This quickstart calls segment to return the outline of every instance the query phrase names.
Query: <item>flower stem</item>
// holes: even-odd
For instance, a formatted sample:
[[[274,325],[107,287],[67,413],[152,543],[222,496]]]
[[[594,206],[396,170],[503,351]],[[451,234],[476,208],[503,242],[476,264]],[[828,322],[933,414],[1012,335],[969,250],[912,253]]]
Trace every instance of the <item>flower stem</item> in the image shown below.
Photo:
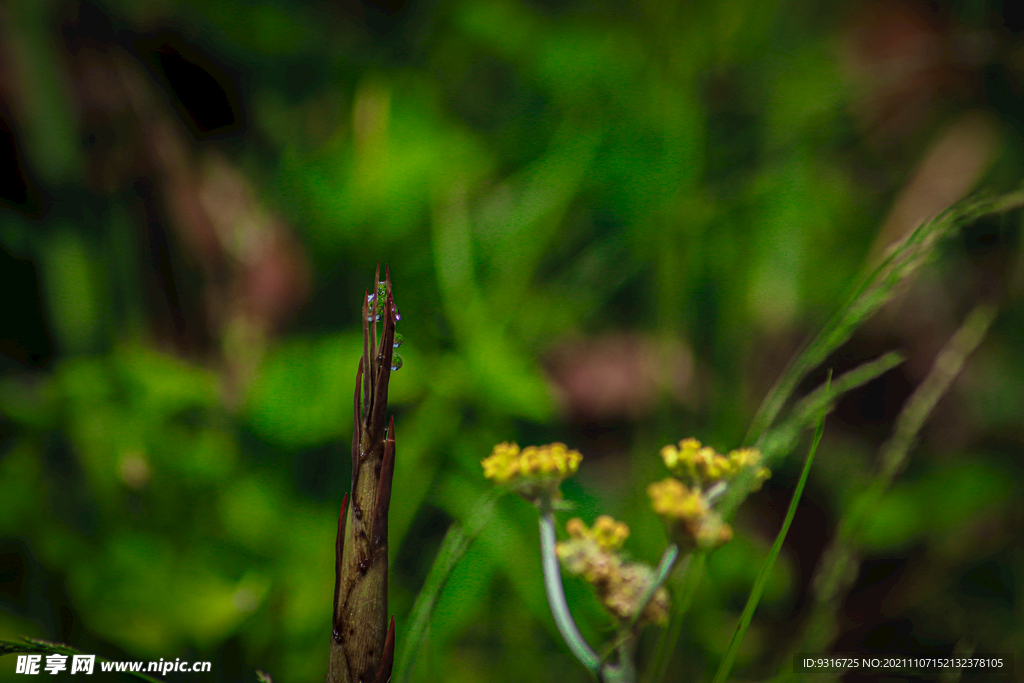
[[[659,588],[664,584],[675,565],[679,555],[679,549],[677,545],[672,543],[664,552],[656,572],[654,579],[639,603],[638,607],[629,624],[630,629],[634,628],[652,598]]]
[[[670,623],[663,632],[656,648],[654,659],[643,680],[653,683],[660,683],[666,679],[671,660],[682,631],[685,616],[690,606],[703,573],[707,551],[700,549],[684,558],[681,573],[676,582],[677,588],[673,595],[675,611],[670,618]]]
[[[550,505],[542,505],[539,521],[542,562],[545,588],[554,619],[561,635],[573,654],[592,674],[597,675],[601,667],[600,658],[584,639],[577,627],[569,610],[564,593],[556,550],[556,538],[554,518]]]

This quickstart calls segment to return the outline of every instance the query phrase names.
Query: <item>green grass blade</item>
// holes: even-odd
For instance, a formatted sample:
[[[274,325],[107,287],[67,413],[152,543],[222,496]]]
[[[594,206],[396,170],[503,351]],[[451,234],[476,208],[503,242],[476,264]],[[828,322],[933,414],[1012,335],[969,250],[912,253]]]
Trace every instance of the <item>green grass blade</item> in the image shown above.
[[[794,516],[808,477],[815,454],[823,434],[825,418],[828,404],[822,406],[811,446],[784,520],[780,530],[756,579],[731,640],[714,679],[713,683],[724,683],[730,672],[740,645],[761,597],[769,575],[775,563]],[[831,371],[825,385],[823,394],[827,396],[831,381]]]
[[[765,466],[772,467],[794,449],[804,428],[811,425],[825,407],[832,404],[843,394],[872,380],[902,362],[902,356],[894,351],[877,359],[865,363],[845,373],[834,381],[823,384],[796,404],[786,421],[764,434],[757,447],[762,451]],[[718,505],[718,510],[725,520],[731,520],[736,510],[757,485],[753,470],[748,470],[740,475],[727,490],[723,499]]]
[[[959,374],[968,358],[983,341],[998,312],[995,304],[981,303],[975,307],[936,358],[933,369],[909,399],[898,417],[893,436],[883,446],[880,453],[881,461],[880,477],[887,487],[905,463],[908,453],[940,398],[946,394],[954,380]]]
[[[774,422],[804,376],[849,339],[854,330],[891,298],[896,286],[925,263],[939,241],[984,216],[1009,210],[1024,205],[1024,188],[996,197],[974,197],[963,200],[918,227],[876,267],[865,276],[846,303],[829,321],[820,333],[809,342],[784,371],[757,411],[747,435],[746,443],[756,443]]]
[[[397,683],[405,683],[408,679],[417,651],[426,634],[430,619],[439,596],[456,565],[492,517],[495,504],[504,492],[496,489],[485,494],[475,505],[465,524],[453,523],[445,535],[434,562],[410,613],[409,624],[404,630],[392,679]]]
[[[800,648],[805,651],[824,651],[834,639],[836,606],[856,576],[859,562],[857,537],[862,525],[890,487],[896,474],[904,467],[909,452],[938,401],[944,396],[970,356],[982,342],[997,313],[996,306],[981,302],[968,316],[937,356],[929,373],[907,401],[897,418],[892,437],[881,447],[879,469],[858,502],[850,508],[840,521],[836,537],[826,550],[813,582],[815,589],[812,609]]]
[[[697,551],[686,558],[678,579],[675,583],[677,588],[673,593],[674,610],[671,616],[669,625],[662,633],[656,647],[653,664],[648,668],[644,679],[645,683],[659,683],[666,680],[671,660],[680,636],[685,618],[705,569],[706,559],[706,551]]]
[[[832,404],[844,394],[873,380],[903,362],[903,356],[898,352],[890,352],[874,360],[866,362],[849,371],[832,381],[824,383],[797,403],[786,420],[763,435],[758,446],[762,453],[764,466],[771,467],[780,459],[793,450],[804,428],[813,424],[825,406]]]

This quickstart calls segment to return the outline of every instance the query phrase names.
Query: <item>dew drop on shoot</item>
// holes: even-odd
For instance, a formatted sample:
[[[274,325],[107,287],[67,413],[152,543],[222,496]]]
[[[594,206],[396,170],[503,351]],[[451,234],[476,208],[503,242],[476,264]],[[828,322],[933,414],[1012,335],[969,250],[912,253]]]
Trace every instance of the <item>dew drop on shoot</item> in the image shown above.
[[[394,336],[393,344],[393,348],[395,349],[399,348],[402,344],[404,340],[402,334],[397,331]]]
[[[387,299],[386,287],[384,283],[379,283],[376,294],[376,308],[377,320],[379,321],[383,315]]]
[[[402,357],[396,354],[393,355],[391,369],[393,371],[397,371],[402,367],[403,363]]]
[[[375,307],[375,303],[378,299],[374,293],[367,293],[366,299],[367,301],[367,307],[368,313],[366,318],[367,322],[375,322],[380,320],[379,302]]]

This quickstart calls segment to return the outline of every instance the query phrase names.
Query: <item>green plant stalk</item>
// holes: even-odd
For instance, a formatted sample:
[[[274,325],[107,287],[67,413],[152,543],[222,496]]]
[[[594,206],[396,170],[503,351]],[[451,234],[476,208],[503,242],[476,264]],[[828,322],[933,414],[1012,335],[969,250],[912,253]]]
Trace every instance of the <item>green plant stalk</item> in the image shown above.
[[[464,524],[453,523],[444,538],[428,575],[411,611],[402,646],[397,655],[393,678],[398,683],[404,683],[409,677],[419,647],[427,632],[429,622],[439,596],[456,565],[492,517],[495,504],[504,491],[496,488],[482,496],[475,505],[471,514]]]
[[[648,669],[643,680],[647,683],[657,683],[665,680],[675,647],[681,634],[684,621],[705,568],[707,550],[698,550],[686,557],[678,582],[679,589],[674,593],[675,610],[672,614],[669,625],[663,632],[657,644],[653,663]]]
[[[677,545],[672,543],[664,552],[655,573],[654,580],[643,595],[639,603],[639,607],[629,622],[628,627],[631,632],[634,629],[648,604],[658,589],[662,586],[669,576],[679,555],[679,549]]]
[[[762,436],[764,452],[769,462],[779,459],[793,447],[811,415],[816,414],[844,393],[868,382],[899,364],[903,360],[900,354],[892,352],[872,361],[867,362],[845,373],[833,382],[821,386],[798,403],[787,421]],[[663,680],[670,659],[681,632],[683,616],[690,603],[677,601],[677,606],[682,609],[683,614],[674,614],[668,628],[663,632],[656,649],[655,661],[646,680],[650,682]],[[755,485],[752,470],[742,474],[725,492],[724,499],[718,506],[724,519],[729,519]],[[685,572],[688,587],[694,579],[688,576],[692,569],[689,562]],[[703,570],[703,552],[699,556]]]
[[[893,436],[881,448],[881,478],[887,487],[904,465],[908,454],[926,420],[931,414],[940,398],[946,394],[953,381],[959,374],[970,355],[982,342],[997,314],[997,307],[990,303],[981,303],[975,307],[936,358],[932,370],[911,397],[899,415]]]
[[[1024,205],[1024,187],[1000,196],[984,196],[965,199],[918,226],[904,241],[893,248],[878,266],[870,270],[861,280],[847,302],[803,348],[788,365],[765,398],[754,417],[745,440],[764,452],[768,466],[785,456],[799,430],[799,411],[810,407],[805,402],[795,410],[790,422],[773,431],[769,431],[802,379],[851,337],[859,325],[891,299],[897,285],[912,275],[927,262],[939,241],[956,233],[962,228],[984,216],[1005,212]],[[753,472],[746,472],[735,481],[720,508],[723,518],[728,520],[755,485]],[[885,365],[888,357],[883,356],[875,370]],[[837,380],[839,384],[858,368]]]
[[[763,464],[768,467],[774,466],[779,459],[792,451],[805,427],[814,423],[823,408],[833,403],[844,394],[873,380],[903,362],[903,356],[898,352],[889,352],[878,358],[864,363],[836,378],[829,383],[823,384],[796,403],[787,419],[764,435],[759,448],[763,455]]]
[[[962,369],[967,359],[984,338],[998,311],[992,304],[983,303],[976,306],[938,355],[930,372],[907,401],[897,419],[893,435],[881,448],[879,471],[859,502],[842,519],[835,539],[823,555],[823,560],[813,582],[815,601],[800,650],[821,651],[832,643],[835,627],[832,615],[837,608],[837,601],[856,578],[857,556],[856,537],[867,516],[877,505],[906,461],[907,456],[927,418]]]
[[[635,635],[631,632],[626,632],[616,646],[618,660],[618,664],[603,663],[598,680],[602,683],[635,683],[636,679],[635,653],[636,645]]]
[[[808,455],[788,508],[786,516],[761,570],[757,576],[743,611],[715,677],[713,683],[724,683],[729,675],[740,645],[761,597],[769,575],[775,563],[791,524],[801,497],[818,447],[823,434],[827,406],[823,406]],[[824,386],[826,395],[831,382],[831,370]]]
[[[890,299],[897,284],[911,275],[927,261],[939,240],[956,233],[962,228],[983,216],[1004,212],[1024,205],[1024,188],[999,196],[971,197],[960,202],[920,225],[876,267],[863,277],[847,302],[826,324],[820,333],[811,340],[786,368],[759,408],[751,424],[745,442],[757,444],[774,422],[804,376],[848,340],[856,328]]]
[[[344,498],[340,512],[336,545],[336,568],[332,632],[327,683],[387,683],[391,676],[395,644],[394,617],[388,622],[388,517],[395,458],[395,433],[393,417],[385,431],[385,417],[397,313],[393,298],[390,277],[387,271],[383,291],[385,298],[382,309],[378,300],[381,290],[378,265],[370,307],[368,292],[363,301],[363,353],[357,372],[354,402],[351,497]],[[383,331],[378,341],[376,318],[379,309],[383,316]]]
[[[763,454],[765,466],[773,466],[794,448],[802,431],[819,412],[849,390],[865,384],[902,362],[902,355],[892,352],[865,363],[845,373],[834,381],[822,385],[796,404],[787,420],[764,435],[757,446]],[[717,508],[725,521],[730,521],[738,508],[749,494],[756,488],[758,483],[753,470],[743,472],[730,484]]]
[[[580,633],[569,610],[564,592],[556,549],[556,534],[554,516],[549,503],[542,503],[541,512],[539,517],[540,539],[543,575],[547,597],[558,630],[573,654],[583,666],[596,676],[601,671],[601,660]]]
[[[602,658],[602,666],[600,680],[604,683],[633,683],[637,677],[635,657],[638,633],[637,625],[649,602],[669,577],[679,554],[678,546],[672,543],[664,552],[654,575],[654,579],[639,600],[637,609],[631,619],[619,628],[615,642]],[[611,652],[617,652],[618,664],[612,664],[606,661]]]

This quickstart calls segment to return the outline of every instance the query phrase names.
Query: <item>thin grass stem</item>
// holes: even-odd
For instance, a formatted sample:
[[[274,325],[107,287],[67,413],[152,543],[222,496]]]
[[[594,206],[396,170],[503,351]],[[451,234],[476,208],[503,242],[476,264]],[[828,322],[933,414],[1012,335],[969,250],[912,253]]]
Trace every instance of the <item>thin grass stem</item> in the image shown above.
[[[674,567],[679,554],[679,550],[677,545],[673,543],[665,550],[657,568],[654,580],[643,595],[638,608],[628,624],[630,632],[635,627],[640,617],[643,613],[651,599],[660,587],[664,584]]]
[[[805,375],[820,364],[847,340],[860,325],[890,299],[897,285],[911,275],[925,263],[940,240],[956,233],[965,226],[986,215],[1004,212],[1024,205],[1024,188],[1004,195],[972,197],[960,202],[920,225],[901,243],[891,250],[881,263],[863,277],[845,305],[828,321],[819,334],[810,340],[784,371],[757,411],[747,435],[746,443],[756,443],[771,426]]]
[[[393,678],[396,683],[407,683],[418,651],[426,637],[431,617],[439,597],[456,565],[492,517],[496,502],[504,492],[499,489],[493,489],[482,496],[473,507],[472,511],[464,523],[455,522],[451,525],[442,542],[433,564],[413,606],[397,658]]]
[[[808,477],[813,460],[823,434],[825,418],[827,411],[827,405],[822,407],[810,449],[794,492],[785,518],[767,557],[756,579],[726,652],[721,662],[713,683],[724,683],[730,672],[740,645],[761,597],[769,575],[774,566],[793,519]],[[831,369],[825,384],[825,394],[831,382]]]
[[[684,561],[678,582],[679,587],[674,596],[675,608],[668,627],[664,630],[656,648],[653,664],[649,667],[644,679],[645,683],[659,683],[665,680],[679,639],[686,616],[704,571],[707,551],[699,550],[689,555]]]
[[[815,602],[799,649],[809,651],[821,651],[831,644],[835,630],[833,614],[838,607],[838,601],[856,578],[858,563],[857,536],[864,522],[882,499],[896,475],[905,465],[908,454],[928,417],[941,397],[946,393],[968,358],[983,340],[996,315],[997,308],[987,302],[976,306],[938,355],[930,372],[907,401],[897,419],[893,435],[881,448],[879,470],[867,490],[840,522],[836,537],[826,551],[813,583]]]

